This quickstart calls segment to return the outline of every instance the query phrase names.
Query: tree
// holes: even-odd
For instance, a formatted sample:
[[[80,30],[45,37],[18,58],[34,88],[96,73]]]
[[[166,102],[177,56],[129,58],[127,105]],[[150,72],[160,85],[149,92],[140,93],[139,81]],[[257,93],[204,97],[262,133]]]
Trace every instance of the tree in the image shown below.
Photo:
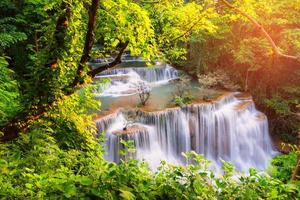
[[[26,52],[25,69],[26,78],[21,85],[23,89],[21,97],[24,108],[17,114],[8,120],[0,129],[4,134],[2,140],[7,141],[18,137],[19,133],[24,132],[35,121],[41,118],[45,113],[59,102],[67,98],[95,77],[98,73],[115,66],[121,62],[121,57],[124,51],[128,50],[134,55],[138,55],[147,58],[158,58],[171,61],[184,59],[185,50],[183,43],[188,40],[193,32],[213,32],[215,28],[208,18],[215,13],[212,9],[207,9],[196,3],[186,3],[182,0],[170,1],[160,1],[155,4],[128,0],[106,0],[102,1],[94,0],[90,3],[77,0],[73,1],[66,0],[44,1],[33,1],[29,0],[18,6],[19,13],[14,17],[24,19],[30,26],[28,33],[28,40],[26,45],[30,47],[30,52]],[[114,60],[106,65],[91,69],[86,64],[91,55],[99,57],[114,56]],[[21,75],[18,67],[14,67],[17,74]],[[13,55],[12,60],[16,60],[17,56]],[[94,40],[96,44],[92,50]]]
[[[244,12],[236,7],[235,7],[225,0],[221,0],[225,5],[231,9],[235,10],[237,12],[248,19],[249,21],[259,29],[268,41],[272,48],[273,52],[275,55],[276,56],[288,59],[294,60],[300,63],[300,55],[296,56],[285,54],[281,52],[280,48],[278,48],[271,36],[269,34],[261,24],[253,17],[245,12]]]
[[[146,82],[141,81],[139,82],[138,82],[136,86],[137,92],[138,95],[140,100],[140,104],[143,106],[145,106],[147,101],[149,100],[151,90],[150,86],[145,83]]]
[[[42,85],[43,87],[34,94],[31,94],[33,98],[38,97],[38,102],[30,102],[29,108],[24,110],[9,121],[6,125],[2,126],[0,130],[4,133],[2,140],[11,140],[18,136],[18,133],[25,130],[33,121],[38,119],[52,106],[64,97],[64,95],[69,95],[75,92],[77,87],[69,88],[70,87],[63,88],[59,85],[55,83],[61,74],[57,68],[60,68],[60,65],[65,64],[61,60],[64,54],[70,53],[76,49],[67,50],[69,46],[67,39],[68,39],[69,29],[72,28],[73,24],[70,25],[70,19],[72,18],[72,14],[76,15],[76,12],[71,12],[71,5],[64,1],[62,2],[55,2],[49,10],[57,7],[58,15],[52,40],[52,41],[48,47],[36,53],[35,57],[44,56],[45,53],[50,52],[48,57],[42,60],[43,66],[39,66],[39,67],[32,78]],[[80,60],[77,73],[80,74],[82,66],[87,62],[90,50],[91,50],[93,42],[93,33],[95,25],[95,18],[97,14],[97,9],[99,4],[99,0],[93,0],[91,5],[89,7],[89,20],[83,54]],[[74,76],[74,80],[72,82],[71,86],[77,86],[78,80],[78,76]],[[42,76],[36,75],[40,72]],[[78,19],[77,15],[73,18]],[[46,28],[45,34],[47,35],[47,30]],[[51,27],[52,24],[48,25]],[[42,12],[41,14],[46,14]]]

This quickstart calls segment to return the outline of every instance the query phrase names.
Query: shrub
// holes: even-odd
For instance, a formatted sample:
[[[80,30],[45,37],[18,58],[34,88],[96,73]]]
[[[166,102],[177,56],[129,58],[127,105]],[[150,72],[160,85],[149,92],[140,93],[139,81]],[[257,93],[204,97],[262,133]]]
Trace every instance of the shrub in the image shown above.
[[[295,167],[297,163],[297,153],[294,151],[293,151],[288,154],[284,155],[279,155],[273,158],[273,159],[269,168],[269,170],[273,177],[278,179],[284,182],[288,182],[291,178],[291,176]]]

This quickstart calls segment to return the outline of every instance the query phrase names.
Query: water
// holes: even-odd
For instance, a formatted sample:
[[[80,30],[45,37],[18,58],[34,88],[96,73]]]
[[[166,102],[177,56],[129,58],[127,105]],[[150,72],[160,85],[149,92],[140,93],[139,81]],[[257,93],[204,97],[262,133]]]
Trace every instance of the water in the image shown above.
[[[123,68],[108,70],[105,71],[96,76],[96,78],[110,78],[111,82],[103,89],[101,96],[117,97],[133,95],[137,93],[137,86],[142,83],[146,84],[144,85],[154,86],[168,83],[169,81],[177,78],[178,73],[175,69],[168,65],[161,66],[152,68],[148,67]]]
[[[106,132],[106,159],[110,161],[117,162],[121,159],[127,159],[119,155],[119,151],[125,147],[120,142],[121,139],[128,140],[133,140],[136,148],[136,152],[129,155],[140,159],[145,159],[150,165],[153,170],[157,168],[161,160],[165,160],[170,163],[186,165],[186,161],[181,152],[187,152],[193,150],[198,153],[204,155],[207,159],[212,160],[211,169],[215,171],[219,171],[222,164],[222,160],[228,161],[235,165],[238,171],[246,172],[249,168],[253,167],[260,170],[265,170],[274,153],[271,140],[269,136],[267,117],[256,109],[251,97],[245,98],[240,98],[240,93],[228,93],[216,101],[209,103],[195,103],[182,108],[177,107],[173,108],[161,108],[151,112],[136,110],[120,109],[105,117],[98,119],[96,123],[99,133]],[[150,84],[154,91],[161,82],[168,85],[169,80],[177,79],[177,71],[169,66],[151,69],[145,68],[135,68],[117,69],[99,74],[103,77],[112,76],[128,76],[125,82],[115,87],[118,83],[114,82],[105,88],[103,93],[108,103],[109,99],[120,100],[128,98],[128,95],[133,95],[137,92],[131,91],[130,85],[137,80],[141,80]],[[168,96],[167,92],[163,93],[158,93],[161,97]],[[125,87],[121,96],[118,89]],[[166,87],[166,85],[162,85],[158,87]],[[126,125],[127,129],[123,130]],[[156,96],[156,100],[160,98]]]

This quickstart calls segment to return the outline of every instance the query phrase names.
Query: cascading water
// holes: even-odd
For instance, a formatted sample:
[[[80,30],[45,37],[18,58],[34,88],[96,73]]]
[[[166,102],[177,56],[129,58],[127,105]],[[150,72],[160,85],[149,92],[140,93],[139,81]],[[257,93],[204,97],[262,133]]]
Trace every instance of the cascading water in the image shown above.
[[[140,57],[136,56],[132,56],[129,54],[125,54],[121,57],[121,61],[126,63],[127,62],[145,62],[145,60]],[[110,62],[113,62],[115,58],[111,57],[107,58],[102,58],[92,59],[90,60],[90,64],[106,64]]]
[[[156,67],[149,68],[151,67],[147,67],[127,68],[121,68],[117,69],[107,70],[99,74],[98,77],[110,76],[122,76],[126,75],[130,76],[132,72],[135,72],[139,77],[142,80],[153,83],[154,82],[158,82],[162,81],[166,82],[172,79],[173,79],[177,78],[178,72],[177,70],[176,70],[172,67],[168,65],[164,66]]]
[[[137,85],[142,82],[149,86],[153,86],[167,83],[171,80],[176,79],[178,73],[175,69],[168,65],[157,67],[151,68],[147,67],[133,68],[126,68],[107,70],[97,75],[97,78],[111,78],[111,82],[103,89],[102,96],[111,96],[116,97],[123,96],[132,95],[137,93]]]
[[[124,127],[128,122],[125,118],[123,113],[121,111],[96,122],[99,133],[100,132],[106,131],[106,144],[105,148],[106,154],[105,158],[110,161],[119,162],[120,158],[121,158],[119,152],[124,146],[120,143],[121,139],[126,140],[133,140],[136,148],[136,153],[134,156],[138,159],[145,159],[151,164],[152,170],[159,166],[161,160],[165,160],[171,163],[184,164],[173,151],[170,147],[169,151],[169,155],[163,147],[161,143],[161,139],[165,141],[162,142],[167,142],[168,138],[157,134],[155,126],[140,123],[136,123],[132,124],[131,128],[128,128],[128,131],[123,131]],[[191,149],[182,149],[181,148],[182,152],[186,152]],[[188,135],[186,135],[187,143],[189,140]],[[187,147],[190,145],[181,145]],[[178,141],[176,138],[174,142]]]
[[[251,97],[245,98],[241,98],[239,93],[229,93],[221,98],[217,101],[210,103],[202,103],[192,104],[182,108],[177,107],[155,112],[131,111],[131,115],[134,115],[133,124],[128,118],[128,113],[120,109],[113,114],[97,120],[96,123],[99,133],[106,132],[106,159],[111,161],[118,162],[121,158],[118,151],[124,147],[120,142],[121,139],[128,140],[133,140],[136,148],[136,153],[133,155],[138,159],[145,159],[150,165],[154,169],[158,166],[161,160],[165,160],[170,163],[185,164],[185,159],[181,153],[193,150],[212,161],[211,169],[219,170],[223,160],[228,161],[235,165],[237,169],[244,172],[253,167],[262,170],[266,168],[274,153],[268,131],[268,123],[265,115],[257,111]],[[176,78],[177,72],[168,69],[169,66],[164,68],[150,69],[143,68],[119,69],[103,73],[99,76],[122,75],[127,75],[134,71],[139,79],[145,80],[149,83],[172,79]],[[129,79],[126,83],[130,83],[133,79]],[[130,124],[126,130],[127,124]]]

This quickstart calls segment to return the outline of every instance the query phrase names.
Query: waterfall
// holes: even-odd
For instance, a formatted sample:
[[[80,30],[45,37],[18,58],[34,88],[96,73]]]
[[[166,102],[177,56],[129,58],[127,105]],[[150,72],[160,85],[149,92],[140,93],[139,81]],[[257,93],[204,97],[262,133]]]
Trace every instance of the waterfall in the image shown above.
[[[105,77],[122,76],[127,75],[133,72],[134,72],[138,75],[140,79],[149,82],[154,82],[171,80],[177,78],[178,73],[177,70],[172,67],[168,65],[164,65],[166,66],[146,67],[124,68],[116,68],[118,69],[107,70],[97,75],[97,77]]]
[[[101,96],[106,96],[117,97],[124,96],[133,95],[137,93],[137,86],[139,83],[143,83],[152,87],[162,84],[165,84],[172,80],[176,79],[178,76],[178,71],[172,67],[168,65],[163,65],[165,66],[147,67],[126,68],[122,68],[107,70],[97,75],[96,78],[110,78],[111,80],[109,84],[105,86],[102,90]]]
[[[251,97],[242,97],[242,93],[228,93],[219,99],[209,103],[195,103],[182,108],[178,107],[165,109],[153,112],[131,109],[129,118],[128,110],[119,109],[113,113],[97,120],[96,124],[99,134],[105,133],[106,140],[105,149],[105,158],[110,161],[118,162],[122,159],[127,159],[125,155],[120,155],[120,151],[124,150],[124,145],[120,140],[132,140],[137,152],[127,154],[127,156],[139,159],[145,159],[154,171],[159,165],[161,160],[165,160],[170,163],[185,165],[187,160],[182,156],[182,152],[194,151],[205,156],[208,160],[212,161],[211,165],[211,169],[215,171],[219,171],[224,160],[230,162],[236,166],[237,170],[245,172],[252,167],[262,170],[266,169],[267,166],[274,153],[271,140],[269,136],[267,117],[256,109],[253,101]],[[102,91],[101,96],[106,96],[106,102],[119,100],[122,102],[123,96],[137,95],[137,85],[141,83],[148,85],[150,89],[166,83],[178,77],[178,71],[168,65],[161,65],[153,68],[147,67],[135,67],[107,70],[97,75],[98,78],[110,77],[111,81]],[[167,95],[168,90],[161,90],[163,91],[160,95]],[[155,98],[163,98],[163,96],[158,96]],[[131,96],[130,99],[138,97]]]
[[[123,129],[127,122],[122,111],[118,111],[117,113],[113,114],[108,117],[102,118],[96,122],[97,127],[100,134],[104,131],[106,131],[105,153],[105,159],[114,162],[119,162],[121,158],[126,159],[126,157],[122,156],[118,153],[125,147],[120,143],[121,139],[126,140],[132,140],[136,149],[136,153],[127,155],[134,157],[138,159],[144,159],[150,163],[150,167],[154,170],[159,166],[161,160],[165,160],[170,163],[179,164],[184,164],[185,162],[182,156],[181,157],[181,152],[186,152],[190,150],[188,132],[185,132],[185,134],[179,134],[175,137],[167,137],[172,135],[170,134],[165,136],[161,133],[157,134],[157,129],[152,125],[148,125],[141,123],[136,123],[132,124],[132,131],[129,129],[125,135]],[[175,142],[180,146],[172,145],[171,146],[171,142]],[[177,117],[179,127],[180,125],[179,121],[181,116]],[[183,142],[181,146],[178,142],[182,140]]]
[[[185,160],[180,153],[193,150],[212,161],[212,169],[219,170],[223,160],[228,161],[235,165],[239,171],[247,171],[251,166],[262,170],[266,168],[274,153],[268,131],[268,124],[266,116],[262,113],[256,110],[255,106],[251,98],[240,98],[238,93],[230,93],[217,101],[210,103],[201,103],[189,105],[183,108],[176,107],[157,112],[149,112],[137,111],[135,121],[132,125],[132,130],[129,134],[121,130],[127,122],[126,114],[121,110],[112,115],[98,120],[96,123],[99,133],[105,131],[107,140],[106,145],[106,159],[116,162],[120,160],[119,150],[123,148],[120,143],[120,139],[133,140],[136,148],[136,154],[133,156],[139,159],[144,159],[149,162],[150,166],[154,169],[159,165],[160,160],[165,160],[172,163],[185,164]]]
[[[144,62],[147,60],[145,60],[140,57],[136,56],[132,56],[129,54],[124,54],[123,56],[122,54],[121,61],[124,62]],[[89,62],[93,64],[106,64],[110,62],[113,62],[115,58],[111,57],[107,57],[109,58],[95,58],[90,60]]]

